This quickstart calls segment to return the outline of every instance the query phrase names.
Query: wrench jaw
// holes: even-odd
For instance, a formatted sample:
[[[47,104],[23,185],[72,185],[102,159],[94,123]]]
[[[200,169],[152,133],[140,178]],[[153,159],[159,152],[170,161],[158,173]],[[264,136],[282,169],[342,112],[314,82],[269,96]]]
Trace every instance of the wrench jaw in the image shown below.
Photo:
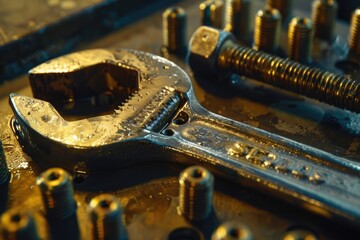
[[[24,96],[10,95],[9,101],[14,113],[14,131],[30,156],[38,158],[49,165],[62,167],[71,171],[77,164],[81,163],[91,170],[119,168],[152,159],[163,151],[164,146],[153,137],[168,124],[172,117],[186,101],[188,93],[192,91],[190,80],[186,73],[174,63],[157,56],[133,50],[117,49],[119,50],[93,50],[67,55],[43,64],[31,70],[32,88],[54,84],[61,84],[63,78],[71,79],[72,83],[60,88],[58,93],[56,87],[42,90],[40,95],[42,99],[33,98]],[[114,66],[118,66],[118,71],[114,74],[113,70],[107,73],[119,76],[130,76],[127,81],[122,81],[120,87],[127,89],[131,92],[125,101],[109,114],[72,121],[66,121],[52,104],[60,102],[51,97],[55,95],[77,90],[76,82],[82,82],[77,78],[72,77],[74,72],[79,76],[89,76],[88,72],[98,72],[99,66],[110,70],[108,63]],[[136,85],[127,85],[134,80]],[[56,80],[60,76],[64,77]]]

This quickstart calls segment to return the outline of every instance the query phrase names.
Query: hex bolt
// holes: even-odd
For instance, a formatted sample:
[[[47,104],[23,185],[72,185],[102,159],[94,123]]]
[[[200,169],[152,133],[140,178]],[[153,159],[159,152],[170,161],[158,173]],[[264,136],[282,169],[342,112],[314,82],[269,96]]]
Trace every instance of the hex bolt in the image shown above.
[[[32,214],[29,212],[16,209],[10,209],[2,215],[0,221],[1,231],[1,235],[3,239],[10,240],[35,240],[39,239],[38,233],[35,225],[35,221]]]
[[[255,20],[254,43],[254,49],[274,53],[279,47],[280,42],[281,24],[281,14],[277,9],[268,7],[263,10],[259,10],[256,15]]]
[[[312,232],[308,230],[302,229],[293,229],[288,231],[284,234],[282,239],[285,240],[319,240],[319,238]]]
[[[359,113],[360,111],[360,82],[354,80],[347,76],[339,75],[315,68],[307,66],[289,59],[285,59],[237,44],[235,38],[231,33],[208,27],[202,26],[195,31],[190,41],[189,52],[189,64],[194,72],[200,74],[216,75],[237,74],[273,85],[335,106]]]
[[[289,25],[288,34],[288,56],[292,59],[301,63],[307,64],[311,62],[312,56],[311,57],[312,52],[313,40],[313,29],[311,20],[307,18],[293,18]]]
[[[312,21],[314,26],[315,32],[315,38],[330,42],[334,39],[334,35],[335,25],[337,15],[338,7],[336,0],[316,0],[313,2],[312,9]]]
[[[0,186],[8,183],[10,179],[10,172],[9,172],[4,151],[1,140],[0,143]]]
[[[358,56],[360,56],[360,8],[357,8],[352,15],[350,32],[349,43],[350,50],[356,54]]]
[[[43,204],[45,209],[46,217],[52,220],[63,220],[68,218],[72,216],[76,213],[77,206],[76,202],[74,198],[74,192],[72,182],[72,177],[64,170],[60,168],[51,168],[37,176],[36,183],[40,189],[42,197]]]
[[[249,0],[227,0],[225,15],[225,30],[231,32],[239,40],[243,42],[247,42],[250,34],[250,27],[251,27],[250,23],[251,1]]]
[[[293,7],[294,3],[293,0],[267,0],[267,5],[273,8],[278,9],[282,17],[282,21],[285,22],[289,19],[290,19],[293,13]]]
[[[252,232],[250,230],[247,226],[241,223],[237,222],[225,222],[218,227],[212,235],[211,240],[252,240],[253,238]]]
[[[122,221],[122,207],[120,203],[115,196],[108,194],[101,194],[92,199],[89,205],[90,215],[93,226],[93,236],[95,240],[114,240],[127,239],[126,231]]]
[[[201,20],[201,25],[208,26],[210,26],[218,28],[222,28],[223,26],[224,5],[222,0],[209,0],[205,1],[199,5]]]
[[[187,17],[186,13],[184,9],[180,7],[170,7],[164,11],[162,15],[163,21],[163,46],[170,52],[178,52],[186,49],[187,43]]]
[[[187,219],[191,221],[199,221],[203,220],[209,216],[212,210],[213,191],[214,179],[213,175],[206,169],[202,167],[198,166],[193,166],[187,168],[180,173],[179,182],[180,186],[179,191],[179,209],[182,215]]]

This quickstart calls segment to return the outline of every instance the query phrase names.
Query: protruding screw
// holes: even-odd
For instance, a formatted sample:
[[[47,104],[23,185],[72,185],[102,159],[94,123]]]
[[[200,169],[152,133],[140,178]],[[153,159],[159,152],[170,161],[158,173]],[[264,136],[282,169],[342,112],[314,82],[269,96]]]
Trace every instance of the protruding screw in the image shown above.
[[[301,63],[307,64],[311,62],[311,58],[313,41],[313,29],[311,20],[307,18],[293,18],[289,25],[288,36],[288,56],[292,59]]]
[[[273,53],[279,48],[281,28],[281,16],[280,12],[276,9],[267,7],[267,8],[263,10],[259,10],[255,18],[254,44],[254,49]]]
[[[60,168],[52,168],[47,170],[37,177],[36,182],[40,189],[45,210],[47,217],[51,219],[57,220],[61,220],[66,219],[71,216],[76,212],[77,205],[74,199],[74,194],[72,182],[72,177],[64,170]]]
[[[248,227],[238,222],[227,222],[225,223],[220,225],[213,234],[211,240],[252,240],[253,238],[252,233]]]
[[[90,213],[91,219],[93,226],[93,235],[95,240],[114,240],[127,239],[127,235],[122,220],[122,207],[120,203],[115,196],[108,194],[101,194],[91,200],[89,207],[90,207]]]
[[[186,13],[184,9],[180,7],[172,7],[165,10],[162,15],[163,21],[163,44],[166,49],[171,52],[178,52],[186,49],[187,41],[187,36],[186,38],[187,30],[187,17]]]
[[[283,240],[317,240],[319,239],[315,234],[308,230],[302,229],[294,229],[286,232],[283,237]]]
[[[198,166],[194,166],[187,168],[180,174],[179,181],[180,186],[179,193],[179,209],[182,215],[187,219],[191,221],[198,221],[203,220],[209,216],[212,210],[213,190],[214,179],[212,174],[206,169],[202,167]]]
[[[0,186],[9,182],[10,178],[10,172],[9,172],[4,151],[1,140],[0,143]]]
[[[237,44],[234,37],[231,33],[203,26],[196,30],[191,39],[189,48],[190,52],[189,57],[189,63],[194,72],[201,74],[217,74],[226,75],[226,73],[237,74],[260,81],[316,99],[320,101],[359,113],[360,111],[360,82],[352,79],[347,76],[339,75],[315,68],[306,66],[296,62],[259,51]]]
[[[356,55],[360,56],[360,8],[359,8],[357,9],[356,9],[352,16],[350,33],[349,42],[349,46],[351,51],[355,53]]]
[[[239,40],[243,42],[247,42],[249,37],[250,31],[250,27],[251,27],[250,23],[251,1],[249,0],[227,0],[226,10],[225,15],[226,20],[225,23],[225,30],[233,33],[235,37]]]
[[[199,5],[201,20],[201,24],[205,26],[210,26],[218,28],[222,28],[223,26],[224,5],[222,0],[207,0]]]
[[[282,21],[285,22],[292,17],[293,11],[293,4],[294,6],[293,0],[267,0],[267,5],[273,8],[278,9],[282,17]]]
[[[34,219],[31,213],[26,211],[22,211],[17,209],[11,209],[4,213],[1,217],[0,223],[1,229],[1,235],[4,240],[35,240],[39,239]]]
[[[316,0],[313,2],[312,11],[312,21],[314,25],[315,32],[315,36],[316,38],[330,42],[333,40],[334,36],[335,23],[336,21],[338,6],[336,0]]]

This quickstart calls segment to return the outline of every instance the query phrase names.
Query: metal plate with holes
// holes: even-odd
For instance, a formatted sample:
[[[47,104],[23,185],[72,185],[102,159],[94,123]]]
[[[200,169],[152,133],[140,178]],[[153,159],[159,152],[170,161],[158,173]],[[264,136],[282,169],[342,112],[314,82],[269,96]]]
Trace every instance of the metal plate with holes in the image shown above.
[[[232,220],[243,222],[253,231],[255,239],[282,239],[286,231],[296,229],[313,231],[320,239],[345,239],[358,234],[352,223],[344,223],[320,216],[327,213],[312,214],[277,198],[239,184],[235,184],[218,176],[215,179],[214,216],[211,221],[197,225],[191,224],[178,215],[177,209],[178,201],[178,185],[177,176],[185,166],[164,163],[155,161],[125,168],[121,170],[102,173],[87,174],[85,167],[80,164],[73,169],[75,196],[78,203],[79,234],[75,229],[72,235],[75,240],[78,234],[83,239],[90,239],[90,224],[87,212],[87,206],[93,197],[103,192],[115,194],[124,206],[125,222],[129,235],[129,239],[168,239],[208,239],[214,229],[222,222]],[[196,97],[203,106],[213,112],[323,150],[358,163],[360,154],[360,117],[356,114],[336,108],[247,79],[234,78],[231,86],[212,79],[195,79],[182,57],[166,56],[187,71],[192,79]],[[35,183],[35,177],[47,167],[26,155],[22,150],[11,129],[12,112],[8,104],[8,95],[12,92],[27,96],[32,96],[26,75],[0,85],[0,129],[0,136],[12,176],[8,191],[0,191],[2,200],[8,194],[10,208],[18,207],[34,209],[41,237],[46,238],[48,231],[44,217],[38,188]],[[161,13],[163,9],[148,17],[134,21],[121,29],[90,43],[83,45],[79,49],[115,47],[138,49],[160,55],[161,39]],[[317,64],[329,70],[341,73],[346,67],[354,76],[358,75],[349,64],[343,61],[346,55],[346,46],[348,27],[345,23],[337,22],[338,39],[332,46],[320,44],[315,46],[315,60]],[[189,36],[197,27],[200,20],[198,9],[199,1],[183,1],[180,5],[185,8],[189,16]],[[294,11],[297,15],[309,16],[308,1],[305,10]],[[264,1],[254,1],[253,12],[263,6]],[[59,226],[57,239],[64,239],[65,231]],[[285,39],[282,43],[285,50],[286,46]],[[283,32],[282,40],[287,38]],[[73,226],[69,220],[69,226]]]

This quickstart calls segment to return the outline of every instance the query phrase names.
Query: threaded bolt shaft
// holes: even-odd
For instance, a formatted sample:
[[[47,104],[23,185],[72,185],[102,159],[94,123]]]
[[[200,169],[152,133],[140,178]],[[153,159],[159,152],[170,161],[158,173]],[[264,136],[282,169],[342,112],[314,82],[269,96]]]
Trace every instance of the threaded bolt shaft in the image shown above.
[[[247,226],[238,222],[227,222],[220,225],[213,234],[211,238],[211,240],[252,240],[253,238],[252,232],[250,230]]]
[[[1,217],[0,223],[1,229],[1,235],[3,239],[10,240],[35,240],[39,239],[34,219],[31,213],[25,211],[21,211],[17,209],[11,209],[4,213]]]
[[[360,83],[348,77],[335,74],[315,68],[306,66],[294,61],[278,57],[251,49],[247,47],[241,46],[230,40],[223,44],[217,59],[217,65],[218,69],[230,73],[234,73],[258,80],[290,91],[304,95],[335,106],[359,113],[360,111]]]
[[[4,151],[1,140],[0,142],[0,185],[2,185],[8,183],[10,179],[10,172],[9,172]]]
[[[280,42],[281,24],[281,16],[278,10],[273,8],[267,8],[258,12],[255,18],[254,44],[254,49],[274,53],[279,47]]]
[[[279,10],[280,13],[282,17],[283,22],[287,21],[292,15],[293,11],[293,4],[294,6],[293,0],[267,0],[267,5],[278,10]]]
[[[108,194],[101,194],[91,200],[89,207],[90,207],[90,212],[91,220],[93,224],[93,235],[95,240],[115,240],[126,239],[127,234],[123,225],[122,220],[122,207],[120,203],[115,196]]]
[[[351,51],[352,51],[359,56],[360,56],[360,8],[359,8],[357,9],[356,9],[352,16],[350,33],[349,42],[349,46]]]
[[[315,36],[316,38],[330,42],[333,40],[334,36],[335,25],[337,14],[338,6],[336,1],[334,0],[315,0],[312,7],[312,21],[314,25],[315,32]]]
[[[201,25],[208,26],[210,26],[221,29],[223,28],[223,18],[224,10],[223,1],[219,0],[207,0],[199,5],[201,20]]]
[[[209,171],[202,167],[198,166],[194,166],[187,168],[180,174],[179,181],[180,185],[179,194],[179,209],[183,216],[187,219],[191,221],[198,221],[203,220],[210,215],[212,210],[213,188],[214,181],[213,176]]]
[[[184,9],[180,7],[172,7],[165,10],[162,15],[163,21],[163,45],[171,52],[177,52],[186,49],[187,41],[186,35],[187,33],[187,17],[186,13]]]
[[[71,216],[76,213],[77,204],[74,198],[74,194],[72,182],[72,177],[64,170],[60,168],[52,168],[47,170],[37,177],[36,182],[40,189],[45,210],[47,217],[51,219],[62,220],[67,218]]]
[[[250,23],[251,1],[249,0],[227,0],[226,11],[225,16],[226,20],[225,23],[225,27],[226,31],[233,33],[235,37],[239,40],[244,42],[248,41],[249,36],[250,32]]]
[[[311,20],[307,18],[293,18],[289,25],[288,36],[288,56],[292,59],[299,62],[306,64],[311,62],[311,57],[313,41],[313,30]]]

